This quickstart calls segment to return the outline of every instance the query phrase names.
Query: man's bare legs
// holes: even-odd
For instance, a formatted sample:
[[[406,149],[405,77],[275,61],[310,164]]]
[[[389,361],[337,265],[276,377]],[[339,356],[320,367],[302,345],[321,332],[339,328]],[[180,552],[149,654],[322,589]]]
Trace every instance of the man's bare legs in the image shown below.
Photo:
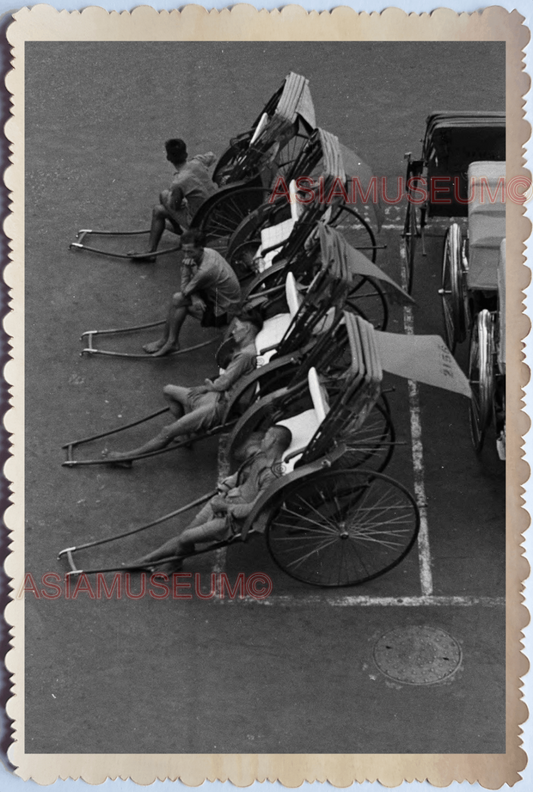
[[[172,413],[176,420],[162,429],[156,436],[139,447],[125,452],[108,452],[106,457],[109,462],[131,462],[131,458],[164,448],[177,437],[187,436],[212,423],[213,409],[218,395],[214,392],[211,400],[192,411],[184,414],[189,389],[178,386],[165,386],[164,393]]]
[[[153,207],[149,241],[147,250],[139,253],[132,251],[129,255],[134,259],[151,262],[155,262],[155,256],[152,255],[157,249],[164,231],[167,227],[175,233],[181,235],[184,229],[178,219],[179,212],[172,210],[170,206],[170,191],[166,190],[160,194],[160,202]]]
[[[191,305],[191,301],[178,292],[172,298],[162,336],[156,341],[143,346],[144,351],[156,357],[160,357],[180,349],[179,341],[178,341],[181,328],[187,316],[190,312]]]
[[[225,517],[213,517],[208,521],[195,526],[198,516],[189,527],[185,529],[181,535],[170,540],[165,543],[156,550],[135,560],[132,565],[148,565],[161,559],[176,556],[184,557],[194,552],[196,542],[197,543],[209,542],[217,539],[221,539],[226,527],[226,521]]]

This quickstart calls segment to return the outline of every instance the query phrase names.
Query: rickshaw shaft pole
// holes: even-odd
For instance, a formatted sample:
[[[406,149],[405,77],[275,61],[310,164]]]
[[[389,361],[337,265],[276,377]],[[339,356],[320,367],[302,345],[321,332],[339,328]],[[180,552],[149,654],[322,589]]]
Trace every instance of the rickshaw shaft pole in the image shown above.
[[[208,493],[178,509],[146,524],[137,528],[104,539],[96,540],[74,547],[68,549],[60,552],[59,557],[65,553],[70,560],[72,552],[78,551],[87,548],[104,544],[138,533],[175,517],[205,502],[216,495],[217,489]],[[73,570],[76,570],[74,565]]]

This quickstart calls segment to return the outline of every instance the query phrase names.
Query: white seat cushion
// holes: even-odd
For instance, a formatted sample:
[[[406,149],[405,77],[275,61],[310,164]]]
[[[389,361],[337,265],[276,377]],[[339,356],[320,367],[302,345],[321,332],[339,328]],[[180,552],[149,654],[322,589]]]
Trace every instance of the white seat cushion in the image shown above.
[[[256,365],[259,367],[264,365],[269,362],[276,350],[275,348],[263,354],[262,351],[278,345],[284,336],[291,322],[292,318],[290,314],[289,313],[279,314],[265,321],[262,329],[256,337],[255,344],[258,356]]]
[[[298,291],[293,273],[289,272],[286,278],[286,298],[291,316],[295,316],[298,312],[302,302],[303,301]]]
[[[281,223],[261,230],[261,251],[277,246],[274,249],[269,251],[266,255],[261,257],[260,266],[260,271],[263,271],[271,266],[274,258],[283,244],[289,237],[293,229],[295,222],[293,217]]]
[[[292,471],[296,462],[300,459],[301,453],[285,462],[286,457],[295,451],[300,450],[303,452],[315,434],[321,422],[318,417],[314,408],[313,408],[291,418],[279,421],[277,423],[286,427],[292,432],[292,440],[291,444],[284,454],[283,459],[283,473],[286,474]]]

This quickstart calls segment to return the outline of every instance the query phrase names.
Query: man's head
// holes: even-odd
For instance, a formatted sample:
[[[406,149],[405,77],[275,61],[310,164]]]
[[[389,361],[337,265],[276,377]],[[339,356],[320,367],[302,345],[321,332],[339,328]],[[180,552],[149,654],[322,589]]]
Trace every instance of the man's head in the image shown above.
[[[262,441],[262,447],[264,451],[271,449],[275,449],[279,455],[288,449],[292,441],[292,433],[287,427],[279,424],[276,424],[268,429]]]
[[[235,318],[231,334],[234,340],[239,344],[251,342],[257,335],[263,327],[263,321],[259,312],[251,310],[242,313]]]
[[[167,155],[167,160],[176,165],[184,163],[187,159],[187,148],[185,142],[181,139],[170,139],[165,142],[165,147]]]
[[[181,237],[181,248],[185,258],[190,259],[198,263],[201,261],[205,243],[205,237],[204,233],[198,230],[188,230],[183,233]]]

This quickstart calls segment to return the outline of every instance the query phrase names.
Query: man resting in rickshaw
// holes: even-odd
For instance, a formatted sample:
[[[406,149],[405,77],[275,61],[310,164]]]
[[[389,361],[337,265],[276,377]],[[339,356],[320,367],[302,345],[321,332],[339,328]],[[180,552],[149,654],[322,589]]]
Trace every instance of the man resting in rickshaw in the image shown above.
[[[256,365],[256,349],[254,341],[263,324],[260,315],[255,312],[248,312],[235,319],[232,336],[236,344],[229,363],[224,372],[214,380],[206,379],[203,385],[190,388],[177,385],[166,385],[163,392],[175,420],[160,431],[158,435],[140,447],[127,452],[106,452],[108,461],[130,466],[132,462],[130,457],[137,456],[164,448],[177,437],[208,430],[222,421],[225,413],[226,406],[240,380],[252,372]]]
[[[249,457],[234,475],[222,481],[218,488],[218,494],[207,503],[180,536],[169,540],[156,550],[136,560],[133,564],[150,566],[153,562],[172,556],[183,556],[194,552],[195,544],[228,539],[240,531],[243,522],[251,511],[256,501],[274,480],[280,476],[282,455],[291,444],[292,434],[286,426],[274,425],[266,433],[261,443],[259,451]],[[182,564],[182,560],[169,561],[165,567],[158,565],[157,570],[180,571]]]
[[[170,139],[165,142],[167,159],[175,168],[175,174],[169,189],[161,191],[159,201],[153,208],[148,250],[141,253],[131,252],[132,259],[155,262],[153,254],[157,248],[168,222],[171,229],[180,236],[189,228],[192,219],[199,208],[217,188],[209,173],[209,167],[215,163],[216,157],[212,151],[189,159],[185,142],[180,139]]]
[[[178,350],[180,329],[188,315],[200,321],[203,327],[222,327],[228,324],[241,308],[241,289],[237,278],[232,268],[218,252],[210,248],[204,247],[204,234],[194,229],[184,233],[182,237],[182,248],[184,255],[181,272],[181,291],[173,295],[162,336],[157,341],[144,345],[143,350],[157,358]]]

